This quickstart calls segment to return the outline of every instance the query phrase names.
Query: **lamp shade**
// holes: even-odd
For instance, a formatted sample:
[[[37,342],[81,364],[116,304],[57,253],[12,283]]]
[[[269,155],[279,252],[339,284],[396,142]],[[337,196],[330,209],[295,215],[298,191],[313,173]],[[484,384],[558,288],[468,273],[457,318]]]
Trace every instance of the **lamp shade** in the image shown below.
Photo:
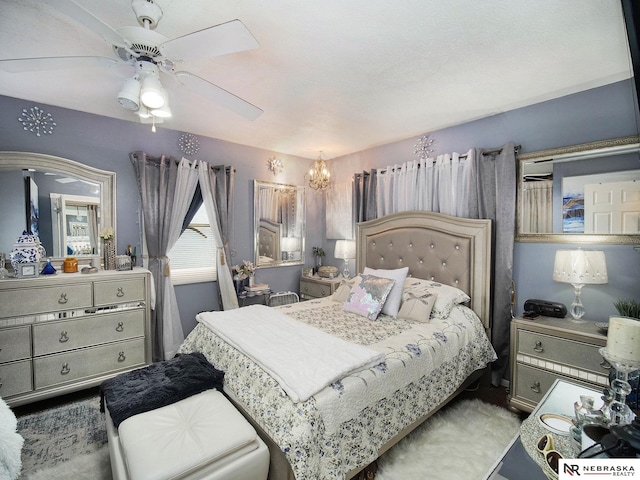
[[[354,240],[337,240],[336,243],[334,253],[334,258],[348,259],[352,259],[356,258],[356,244]]]
[[[135,78],[130,78],[125,81],[122,89],[118,95],[117,99],[121,106],[127,109],[132,110],[137,110],[139,107],[139,100],[140,90],[141,86],[139,81]]]
[[[159,109],[164,105],[165,99],[163,92],[163,88],[159,80],[154,75],[148,75],[143,79],[140,95],[141,102],[149,109]]]
[[[577,250],[559,250],[556,252],[553,276],[554,280],[559,282],[575,284],[603,284],[608,283],[608,278],[604,251],[592,251],[579,249]]]
[[[296,251],[300,249],[300,243],[298,237],[281,237],[281,250],[285,252],[292,252]]]

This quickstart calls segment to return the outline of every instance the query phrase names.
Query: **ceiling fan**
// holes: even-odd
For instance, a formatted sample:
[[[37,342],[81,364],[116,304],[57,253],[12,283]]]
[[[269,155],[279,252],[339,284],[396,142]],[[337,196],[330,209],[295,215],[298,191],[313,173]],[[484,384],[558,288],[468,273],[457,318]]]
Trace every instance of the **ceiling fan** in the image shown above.
[[[123,63],[131,65],[135,70],[134,75],[125,81],[117,99],[121,106],[138,114],[142,123],[161,123],[163,118],[171,117],[167,93],[161,84],[160,74],[167,74],[174,77],[178,84],[204,97],[214,101],[250,120],[254,120],[264,113],[261,109],[220,87],[188,71],[176,71],[176,66],[185,61],[239,52],[257,48],[259,43],[240,20],[234,20],[191,33],[174,39],[168,39],[154,30],[162,16],[162,9],[152,0],[132,0],[132,8],[140,25],[115,29],[72,0],[43,0],[59,11],[90,29],[112,46],[116,58],[97,56],[72,56],[8,59],[0,60],[0,69],[11,72],[20,72],[95,66],[112,66]]]

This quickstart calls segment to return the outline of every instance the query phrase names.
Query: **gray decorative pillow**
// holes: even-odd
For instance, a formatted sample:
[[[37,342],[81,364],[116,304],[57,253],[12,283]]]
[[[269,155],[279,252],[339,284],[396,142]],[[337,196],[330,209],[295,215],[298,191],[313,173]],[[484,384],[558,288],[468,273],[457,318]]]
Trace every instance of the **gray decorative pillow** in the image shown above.
[[[426,280],[413,278],[406,279],[403,292],[410,292],[417,296],[423,296],[426,292],[437,295],[432,310],[432,315],[441,318],[447,318],[455,306],[459,304],[463,304],[470,301],[470,297],[463,291],[455,287],[430,280]]]
[[[395,318],[398,314],[401,303],[404,283],[408,273],[408,267],[404,267],[399,269],[390,270],[380,269],[372,269],[368,267],[365,267],[363,274],[375,275],[379,277],[393,279],[395,282],[387,299],[382,309],[382,313],[391,316]]]
[[[351,279],[343,279],[335,291],[329,298],[336,302],[343,303],[347,300],[352,288],[355,283],[360,281],[360,276],[357,276]]]
[[[435,301],[436,303],[437,294],[427,291],[417,294],[410,291],[404,291],[402,297],[402,305],[399,310],[398,317],[428,324]]]
[[[355,283],[352,288],[348,298],[343,307],[344,310],[350,312],[363,316],[372,320],[376,320],[395,282],[394,280],[364,274],[360,276],[360,281]]]

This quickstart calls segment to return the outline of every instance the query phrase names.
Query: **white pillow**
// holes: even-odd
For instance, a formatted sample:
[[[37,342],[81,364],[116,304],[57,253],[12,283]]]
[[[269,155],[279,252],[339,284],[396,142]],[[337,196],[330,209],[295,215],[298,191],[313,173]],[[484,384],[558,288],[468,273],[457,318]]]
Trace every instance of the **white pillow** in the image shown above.
[[[432,310],[432,316],[443,318],[447,318],[452,310],[456,305],[465,303],[470,301],[470,297],[463,291],[455,287],[430,280],[425,280],[411,277],[406,279],[404,286],[404,291],[412,293],[417,296],[422,296],[427,292],[437,295]]]
[[[368,275],[373,275],[379,277],[395,280],[395,282],[386,300],[382,309],[382,313],[393,317],[397,317],[402,299],[402,294],[404,285],[408,272],[408,267],[393,270],[373,269],[365,267],[363,274]]]

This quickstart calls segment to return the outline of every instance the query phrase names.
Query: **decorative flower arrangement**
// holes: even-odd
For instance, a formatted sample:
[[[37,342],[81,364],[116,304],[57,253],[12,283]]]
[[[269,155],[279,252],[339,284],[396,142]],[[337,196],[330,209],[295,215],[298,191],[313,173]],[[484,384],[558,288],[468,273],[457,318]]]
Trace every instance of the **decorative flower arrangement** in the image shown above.
[[[100,231],[99,235],[101,239],[106,240],[110,240],[114,238],[114,231],[112,227],[105,227]]]
[[[313,255],[317,257],[324,257],[325,255],[323,248],[314,246],[312,249]]]
[[[240,265],[236,265],[231,268],[233,272],[235,277],[240,280],[247,278],[254,275],[255,271],[255,267],[253,263],[249,261],[243,260],[243,263]]]

